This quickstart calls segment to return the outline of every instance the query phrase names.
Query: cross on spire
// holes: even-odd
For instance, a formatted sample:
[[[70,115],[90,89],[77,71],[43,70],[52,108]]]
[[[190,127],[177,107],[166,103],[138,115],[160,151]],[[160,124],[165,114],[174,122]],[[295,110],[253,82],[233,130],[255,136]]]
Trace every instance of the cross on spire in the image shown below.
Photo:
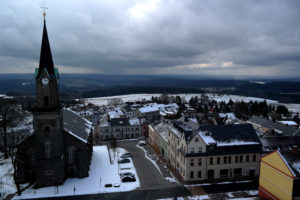
[[[42,8],[43,10],[44,21],[45,21],[45,17],[46,15],[45,10],[49,8],[47,7],[45,7],[45,2],[43,2],[43,6],[39,8]]]

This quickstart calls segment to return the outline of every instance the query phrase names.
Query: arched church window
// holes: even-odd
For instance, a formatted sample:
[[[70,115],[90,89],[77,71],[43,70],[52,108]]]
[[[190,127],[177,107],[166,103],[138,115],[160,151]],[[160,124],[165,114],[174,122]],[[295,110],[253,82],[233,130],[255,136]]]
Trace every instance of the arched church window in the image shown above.
[[[69,164],[74,164],[75,151],[73,147],[69,147],[68,150],[68,158]]]
[[[44,107],[48,107],[49,105],[49,97],[48,96],[44,96]]]
[[[46,142],[45,145],[45,155],[46,159],[50,159],[51,157],[52,146],[51,142]]]

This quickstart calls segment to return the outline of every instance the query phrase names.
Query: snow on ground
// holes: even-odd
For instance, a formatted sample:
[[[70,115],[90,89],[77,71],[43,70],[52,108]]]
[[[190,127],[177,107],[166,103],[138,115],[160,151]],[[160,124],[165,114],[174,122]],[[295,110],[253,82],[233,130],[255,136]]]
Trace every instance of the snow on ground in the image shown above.
[[[89,177],[83,178],[82,179],[76,178],[70,178],[66,180],[63,184],[58,187],[58,194],[55,186],[36,189],[30,188],[24,191],[21,196],[15,196],[14,199],[38,198],[43,197],[50,197],[67,196],[74,195],[74,186],[75,188],[75,195],[91,194],[100,193],[120,192],[133,190],[141,186],[135,169],[133,163],[131,159],[131,163],[121,164],[117,164],[118,156],[126,151],[123,149],[117,149],[117,154],[111,156],[112,160],[111,164],[108,151],[106,146],[94,146],[93,148],[94,152],[93,153],[92,160],[89,173]],[[132,182],[122,183],[119,174],[128,171],[136,175],[136,182]],[[104,187],[105,184],[112,184],[113,187],[107,188]],[[114,187],[115,185],[119,185],[119,187]]]
[[[107,105],[107,104],[111,99],[115,99],[119,98],[123,100],[123,102],[130,101],[136,101],[147,100],[151,100],[151,96],[158,97],[162,94],[132,94],[130,95],[124,95],[116,96],[104,97],[88,98],[86,99],[86,103],[93,103],[93,104],[101,106],[102,105]]]
[[[9,194],[13,193],[17,191],[15,186],[13,178],[13,174],[14,170],[10,158],[3,160],[0,161],[0,194],[4,197]]]
[[[102,97],[88,98],[86,99],[86,103],[92,103],[99,106],[103,105],[107,105],[107,104],[111,99],[120,98],[124,101],[122,102],[131,101],[146,100],[150,100],[152,96],[157,97],[158,97],[162,94],[133,94],[131,95],[124,95],[116,96]],[[204,93],[211,99],[213,99],[217,101],[217,102],[224,101],[228,103],[231,98],[233,102],[237,101],[241,101],[243,100],[244,102],[255,101],[260,102],[266,100],[262,98],[250,97],[248,97],[236,95],[226,95],[210,93]],[[179,96],[182,98],[184,97],[186,101],[190,101],[191,97],[197,96],[199,97],[203,94],[171,94],[169,95],[175,96]],[[300,104],[283,104],[283,105],[287,106],[289,110],[296,113],[299,112],[300,114]],[[267,103],[270,104],[282,104],[277,101],[268,99],[266,99]]]

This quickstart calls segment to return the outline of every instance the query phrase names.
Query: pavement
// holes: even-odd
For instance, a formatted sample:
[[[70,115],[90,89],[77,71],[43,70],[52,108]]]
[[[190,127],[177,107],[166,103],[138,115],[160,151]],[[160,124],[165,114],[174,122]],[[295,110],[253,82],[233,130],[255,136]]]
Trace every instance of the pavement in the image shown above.
[[[154,154],[150,153],[148,152],[150,152],[147,146],[143,146],[140,148],[143,148],[147,150],[147,156],[155,160],[157,165],[162,173],[163,174],[161,174],[151,161],[148,160],[145,156],[145,152],[141,149],[136,146],[137,145],[137,141],[121,141],[117,143],[119,147],[124,148],[129,152],[131,152],[133,156],[132,160],[137,171],[138,176],[140,180],[141,188],[142,189],[152,189],[159,188],[163,187],[163,188],[183,186],[177,183],[171,182],[166,180],[165,177],[169,177],[172,178],[172,177],[168,170],[165,169],[160,162],[158,162]]]

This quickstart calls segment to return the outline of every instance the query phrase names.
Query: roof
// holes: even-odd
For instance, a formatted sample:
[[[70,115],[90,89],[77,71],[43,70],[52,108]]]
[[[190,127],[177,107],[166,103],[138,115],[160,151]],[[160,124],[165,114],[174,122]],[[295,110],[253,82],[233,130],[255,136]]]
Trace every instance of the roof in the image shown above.
[[[141,124],[139,119],[137,118],[131,118],[133,119],[129,119],[130,126],[131,125],[140,125]]]
[[[58,70],[53,68],[55,67],[54,66],[51,51],[50,45],[47,32],[46,26],[46,22],[44,20],[44,25],[43,32],[41,48],[40,57],[39,68],[40,69],[36,70],[36,78],[39,77],[44,70],[51,76],[49,77],[54,77],[58,79]]]
[[[278,121],[281,123],[285,125],[290,125],[295,126],[299,125],[294,121]]]
[[[199,129],[198,133],[199,135],[204,141],[207,145],[211,144],[215,144],[218,146],[230,146],[251,145],[259,145],[261,144],[259,139],[252,125],[250,124],[238,124],[234,125],[219,125],[215,126],[211,125],[200,126]]]
[[[299,145],[300,147],[300,137],[292,136],[282,136],[278,137],[260,137],[260,140],[262,144],[262,148],[263,152],[268,152],[276,150],[289,150],[294,145]]]
[[[158,112],[160,110],[156,107],[142,107],[144,108],[140,108],[139,111],[142,113],[154,112]]]
[[[156,133],[157,133],[166,141],[168,141],[168,127],[171,125],[163,121],[153,127]]]
[[[112,126],[129,126],[130,124],[128,119],[124,118],[114,118],[110,120],[111,127]]]
[[[270,129],[274,129],[277,133],[278,132],[282,133],[282,135],[286,135],[286,136],[290,135],[291,136],[296,134],[297,130],[297,128],[291,126],[287,126],[279,122],[274,121],[261,118],[256,116],[252,116],[248,121],[251,123],[257,124],[261,126],[266,127]]]
[[[89,135],[91,132],[92,127],[92,123],[84,118],[81,117],[74,112],[68,109],[64,109],[63,112],[63,127],[64,131],[65,131],[71,135],[84,142],[87,143]]]
[[[278,151],[280,156],[289,168],[292,173],[293,173],[295,177],[300,178],[300,153],[298,148],[298,153],[293,153],[290,151]]]

